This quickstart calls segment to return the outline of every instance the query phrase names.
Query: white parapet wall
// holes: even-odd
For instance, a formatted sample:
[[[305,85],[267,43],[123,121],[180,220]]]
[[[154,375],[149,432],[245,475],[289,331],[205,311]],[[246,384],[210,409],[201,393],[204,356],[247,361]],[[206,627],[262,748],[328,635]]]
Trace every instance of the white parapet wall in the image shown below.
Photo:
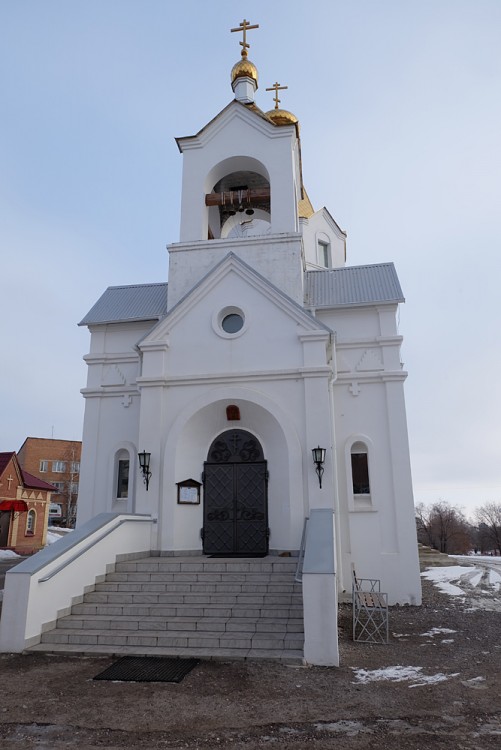
[[[311,509],[306,529],[305,550],[302,574],[304,618],[304,659],[307,664],[326,666],[339,666],[338,626],[337,621],[337,589],[335,567],[335,537],[334,512],[329,509]]]
[[[155,522],[150,516],[103,513],[84,524],[80,528],[11,569],[6,573],[2,613],[0,620],[0,653],[19,652],[39,642],[43,631],[54,625],[57,618],[68,614],[74,599],[82,596],[86,588],[93,585],[98,577],[104,575],[120,554],[148,554],[152,547],[153,526]]]

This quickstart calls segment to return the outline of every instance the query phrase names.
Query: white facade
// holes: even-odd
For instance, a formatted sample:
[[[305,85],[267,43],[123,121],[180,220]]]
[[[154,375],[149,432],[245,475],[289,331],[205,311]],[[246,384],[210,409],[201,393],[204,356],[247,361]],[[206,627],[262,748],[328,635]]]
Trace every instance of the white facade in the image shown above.
[[[298,551],[305,517],[314,509],[333,510],[337,590],[350,590],[351,561],[361,576],[379,577],[391,603],[420,603],[420,587],[403,386],[406,375],[400,364],[401,337],[397,335],[396,314],[402,295],[391,264],[345,269],[346,236],[325,208],[314,213],[302,186],[299,131],[295,123],[277,124],[253,104],[254,91],[247,78],[234,86],[237,98],[195,136],[177,139],[183,160],[180,242],[169,246],[168,297],[161,302],[162,285],[109,289],[84,320],[91,333],[83,442],[78,525],[103,512],[148,514],[157,520],[154,550],[202,552],[208,487],[202,488],[200,504],[178,504],[178,483],[191,479],[201,482],[211,445],[223,433],[237,429],[253,435],[261,446],[269,475],[265,498],[270,551]],[[151,452],[151,478],[147,489],[139,473],[138,452]],[[327,448],[321,487],[312,460],[312,447]],[[225,331],[229,315],[242,327]],[[229,421],[227,408],[235,407],[240,419]],[[128,482],[118,481],[128,460]]]

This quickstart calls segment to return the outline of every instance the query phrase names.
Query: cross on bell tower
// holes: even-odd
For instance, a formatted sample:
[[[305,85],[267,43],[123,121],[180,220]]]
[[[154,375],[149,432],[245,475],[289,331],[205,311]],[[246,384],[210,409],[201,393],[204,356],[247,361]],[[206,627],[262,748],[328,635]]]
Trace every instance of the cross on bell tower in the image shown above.
[[[247,55],[247,49],[251,47],[246,41],[246,31],[259,28],[259,24],[251,25],[245,18],[239,25],[239,27],[233,28],[229,31],[234,32],[243,32],[243,41],[238,42],[242,47],[241,56],[246,59]]]
[[[279,109],[279,104],[281,100],[278,97],[278,91],[281,90],[287,90],[289,86],[282,86],[277,82],[270,87],[265,89],[267,90],[265,91],[275,91],[274,102],[275,100],[275,109]]]

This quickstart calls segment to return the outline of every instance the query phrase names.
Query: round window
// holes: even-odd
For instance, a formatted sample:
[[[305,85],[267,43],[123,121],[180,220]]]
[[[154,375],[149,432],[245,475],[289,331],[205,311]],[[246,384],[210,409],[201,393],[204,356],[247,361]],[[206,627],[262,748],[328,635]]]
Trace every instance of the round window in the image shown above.
[[[229,334],[236,333],[241,330],[244,324],[244,320],[241,314],[235,313],[231,313],[224,316],[221,322],[221,326],[224,331]]]

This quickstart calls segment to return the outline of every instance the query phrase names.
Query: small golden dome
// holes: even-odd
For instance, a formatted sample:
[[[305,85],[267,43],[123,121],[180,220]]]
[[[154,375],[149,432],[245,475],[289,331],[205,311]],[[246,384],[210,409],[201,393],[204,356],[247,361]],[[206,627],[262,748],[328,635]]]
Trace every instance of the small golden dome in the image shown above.
[[[233,67],[231,71],[231,80],[232,84],[238,78],[244,77],[248,77],[252,79],[256,82],[256,87],[257,89],[258,77],[258,72],[256,66],[249,60],[245,57],[242,57]]]
[[[298,118],[292,113],[288,111],[283,109],[275,108],[265,113],[267,117],[273,121],[275,125],[281,126],[282,125],[290,125],[298,123]]]

